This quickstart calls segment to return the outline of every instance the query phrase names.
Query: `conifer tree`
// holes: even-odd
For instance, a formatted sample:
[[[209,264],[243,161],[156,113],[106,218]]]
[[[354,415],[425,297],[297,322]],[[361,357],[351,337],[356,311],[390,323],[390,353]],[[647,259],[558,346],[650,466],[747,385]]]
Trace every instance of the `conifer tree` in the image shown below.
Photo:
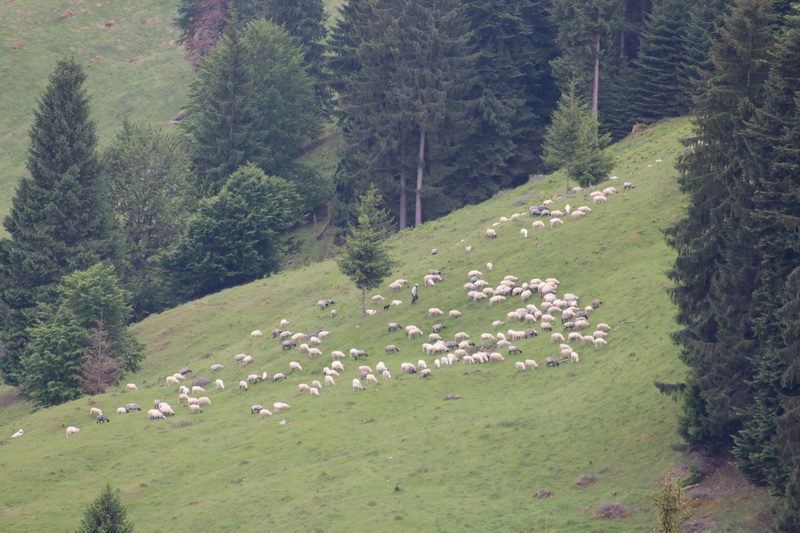
[[[687,106],[691,105],[692,101],[699,93],[701,85],[699,83],[702,73],[709,73],[714,69],[710,59],[710,51],[717,39],[717,34],[732,3],[731,0],[707,0],[709,1],[691,3],[688,7],[682,58],[679,81],[681,88],[683,104]]]
[[[25,352],[27,341],[26,329],[32,326],[36,318],[38,301],[54,301],[56,287],[61,277],[75,270],[86,268],[100,260],[112,257],[114,249],[110,234],[110,218],[106,203],[104,183],[99,172],[94,123],[89,118],[89,102],[83,87],[85,76],[83,69],[74,59],[63,59],[58,62],[34,113],[27,164],[30,176],[22,179],[16,191],[11,212],[3,223],[10,236],[0,242],[0,300],[5,311],[0,314],[0,338],[5,348],[5,356],[0,363],[0,370],[6,383],[17,384],[20,379],[20,361]]]
[[[680,422],[681,433],[693,448],[722,452],[730,446],[731,438],[741,427],[742,410],[752,404],[752,390],[746,385],[755,376],[750,357],[758,349],[751,320],[742,311],[751,304],[758,263],[755,237],[749,227],[754,186],[752,168],[743,134],[746,121],[752,119],[754,107],[759,104],[767,72],[769,52],[773,43],[771,17],[766,13],[767,0],[738,0],[712,52],[714,71],[708,78],[694,114],[695,137],[688,139],[693,150],[679,160],[679,185],[689,197],[687,216],[667,231],[667,241],[679,254],[668,276],[676,283],[670,294],[678,309],[677,322],[684,327],[673,336],[681,348],[681,357],[689,367],[683,417]]]
[[[134,530],[131,522],[127,520],[127,512],[122,503],[118,495],[111,488],[109,483],[103,489],[100,494],[88,507],[84,515],[81,526],[76,533],[130,533]]]
[[[350,226],[346,246],[337,258],[337,262],[342,273],[354,282],[361,291],[361,317],[366,316],[366,291],[378,287],[390,274],[395,263],[390,257],[384,241],[388,238],[391,227],[391,218],[388,212],[380,208],[380,196],[376,188],[370,188],[356,203],[357,224]]]
[[[575,85],[571,84],[568,91],[563,93],[546,132],[543,150],[543,161],[552,169],[564,168],[565,172],[565,196],[570,194],[570,178],[573,178],[583,186],[587,186],[597,183],[605,178],[613,165],[613,161],[610,156],[602,152],[602,148],[608,141],[608,136],[600,136],[598,132],[599,125],[586,103],[576,92]]]
[[[641,46],[635,62],[637,73],[635,85],[636,97],[636,115],[638,120],[645,122],[652,122],[661,118],[680,115],[686,110],[681,95],[679,80],[684,41],[685,21],[683,3],[679,0],[655,0],[642,37]]]

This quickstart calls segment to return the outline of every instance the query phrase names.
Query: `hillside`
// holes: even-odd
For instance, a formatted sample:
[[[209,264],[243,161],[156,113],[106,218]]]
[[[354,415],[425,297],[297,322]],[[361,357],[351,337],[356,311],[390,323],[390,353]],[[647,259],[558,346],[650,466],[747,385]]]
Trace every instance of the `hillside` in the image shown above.
[[[0,78],[4,91],[0,104],[0,220],[8,213],[17,183],[27,172],[25,164],[29,139],[28,132],[39,95],[46,86],[57,60],[67,55],[74,57],[86,67],[87,80],[84,86],[89,96],[101,146],[109,141],[125,117],[135,122],[150,123],[155,127],[168,124],[185,103],[192,76],[190,68],[176,42],[180,33],[170,25],[175,15],[176,0],[118,0],[114,2],[87,2],[83,0],[70,0],[56,3],[45,0],[13,0],[0,3]],[[0,236],[6,231],[0,227]]]
[[[484,238],[487,227],[563,191],[563,176],[557,173],[394,237],[391,242],[399,266],[392,277],[418,281],[432,268],[443,271],[444,282],[421,289],[419,305],[410,306],[410,292],[375,291],[404,303],[361,319],[358,312],[358,292],[331,261],[305,266],[274,277],[218,293],[145,320],[133,330],[149,351],[141,372],[125,380],[139,385],[137,392],[116,391],[27,415],[18,404],[0,413],[0,433],[8,443],[0,448],[0,531],[71,531],[79,523],[84,507],[107,481],[119,490],[137,530],[152,532],[179,529],[238,531],[640,531],[656,526],[647,494],[670,469],[689,467],[674,427],[679,405],[656,390],[652,381],[676,382],[684,374],[668,334],[675,327],[664,274],[673,257],[660,231],[681,215],[681,203],[671,167],[689,123],[683,119],[662,122],[611,147],[617,158],[614,186],[621,192],[594,206],[585,193],[554,202],[555,207],[588,205],[592,210],[586,217],[519,237],[534,219],[527,214],[496,226],[497,239]],[[575,293],[583,306],[596,297],[604,302],[588,319],[612,326],[604,348],[572,343],[581,360],[548,369],[543,358],[559,354],[546,333],[516,343],[524,353],[494,364],[442,366],[427,380],[400,372],[400,362],[434,361],[419,349],[425,338],[409,340],[401,332],[387,333],[387,323],[416,324],[428,334],[436,321],[446,323],[445,340],[462,330],[476,340],[521,303],[515,297],[492,308],[487,300],[471,303],[462,288],[471,269],[481,270],[492,288],[507,275],[559,279],[558,294]],[[733,492],[727,479],[713,478],[701,490],[696,519],[718,531],[764,531],[765,492],[745,485]],[[322,379],[322,368],[331,365],[331,350],[366,349],[370,366],[384,360],[394,378],[354,393],[350,385],[358,364],[349,358],[335,386],[324,387],[318,399],[298,391],[298,384]],[[225,391],[206,390],[213,403],[195,416],[177,402],[177,387],[166,385],[164,378],[185,366],[194,369],[191,378],[225,379]],[[284,318],[293,332],[331,331],[320,346],[324,356],[312,360],[296,350],[285,351],[268,334]],[[156,397],[170,402],[178,414],[166,420],[148,421],[143,412],[115,415],[116,408],[134,401],[146,410]],[[255,383],[245,392],[235,386],[248,373],[288,373],[287,381]],[[291,409],[264,419],[249,413],[252,403],[271,408],[275,401],[289,402]],[[604,521],[595,515],[602,504],[620,504],[625,518]],[[459,319],[426,317],[429,307],[461,310]],[[90,405],[102,408],[113,422],[97,426],[88,414]],[[540,368],[516,373],[514,361],[537,359]],[[322,298],[335,300],[336,318],[313,304]],[[233,361],[237,353],[251,354],[255,361],[245,369]],[[575,483],[584,476],[595,476],[598,482],[581,488]],[[72,424],[83,431],[66,439],[63,431]],[[304,370],[289,373],[289,361],[300,361]],[[400,354],[384,354],[388,343],[399,345]],[[623,180],[633,181],[637,188],[622,192]],[[20,427],[27,433],[19,439],[8,438]],[[266,333],[260,340],[249,337],[256,328]],[[208,369],[216,362],[226,367],[216,374]],[[515,322],[500,329],[524,329]]]

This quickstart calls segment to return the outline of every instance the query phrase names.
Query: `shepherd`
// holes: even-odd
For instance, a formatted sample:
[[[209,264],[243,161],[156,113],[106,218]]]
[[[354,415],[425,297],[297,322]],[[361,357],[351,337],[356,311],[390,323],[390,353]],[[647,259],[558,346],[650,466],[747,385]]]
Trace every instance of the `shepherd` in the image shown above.
[[[419,284],[415,283],[411,290],[412,294],[412,305],[415,304],[418,299],[418,290]]]

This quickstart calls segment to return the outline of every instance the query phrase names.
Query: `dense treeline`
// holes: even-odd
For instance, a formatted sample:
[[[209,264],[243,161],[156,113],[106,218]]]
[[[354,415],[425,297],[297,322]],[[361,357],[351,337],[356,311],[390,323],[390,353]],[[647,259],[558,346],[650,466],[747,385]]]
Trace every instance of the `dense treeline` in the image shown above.
[[[180,0],[176,20],[196,74],[184,118],[174,132],[158,131],[130,117],[105,149],[98,150],[81,66],[69,59],[59,62],[36,112],[28,158],[30,177],[22,180],[5,226],[11,236],[0,243],[0,370],[5,382],[19,386],[34,401],[44,406],[102,390],[136,368],[142,350],[126,336],[124,324],[190,299],[278,272],[288,245],[285,233],[309,214],[336,205],[352,206],[369,190],[375,209],[387,209],[399,230],[419,224],[523,182],[536,173],[565,167],[569,179],[588,186],[604,178],[611,164],[600,148],[628,134],[634,125],[691,112],[696,131],[679,163],[680,185],[691,201],[685,217],[667,231],[667,241],[679,254],[670,274],[681,330],[674,335],[688,368],[680,432],[695,450],[735,453],[745,474],[787,496],[782,528],[798,528],[797,503],[800,499],[798,413],[798,217],[800,30],[789,1],[719,0],[687,4],[676,0],[430,0],[351,0],[342,4],[329,32],[322,0]],[[321,176],[299,163],[304,147],[320,135],[326,120],[335,120],[346,142],[336,176]],[[350,209],[341,209],[337,220],[354,222]]]

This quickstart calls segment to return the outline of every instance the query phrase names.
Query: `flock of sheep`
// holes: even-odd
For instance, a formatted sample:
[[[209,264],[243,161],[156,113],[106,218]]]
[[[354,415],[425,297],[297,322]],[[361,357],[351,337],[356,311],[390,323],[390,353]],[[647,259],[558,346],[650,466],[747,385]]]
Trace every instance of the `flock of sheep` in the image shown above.
[[[446,336],[445,330],[454,330],[462,311],[451,309],[446,312],[436,307],[427,309],[426,317],[435,321],[447,315],[449,324],[435,323],[425,338],[425,330],[412,324],[387,323],[387,335],[404,335],[409,341],[422,338],[417,361],[403,362],[397,366],[400,373],[428,378],[437,370],[454,365],[503,364],[508,357],[536,351],[544,356],[545,365],[556,367],[565,362],[577,363],[581,360],[575,345],[597,349],[604,347],[610,327],[602,322],[591,326],[590,316],[603,302],[598,299],[580,298],[575,294],[559,292],[560,281],[552,277],[524,279],[508,274],[492,287],[480,270],[467,271],[463,288],[467,301],[475,303],[486,298],[489,310],[511,307],[491,321],[491,330],[472,334],[461,330]],[[331,364],[324,367],[317,379],[297,384],[296,390],[313,398],[320,398],[324,388],[336,386],[338,378],[348,373],[353,392],[359,392],[382,381],[392,380],[391,368],[381,360],[374,367],[358,362],[371,356],[364,350],[352,347],[348,352],[338,347],[330,352]],[[177,393],[175,404],[189,414],[199,414],[213,402],[203,387],[213,385],[216,392],[226,389],[223,379],[195,381],[192,387],[182,384],[192,372],[188,367],[165,377],[165,385]],[[326,328],[307,333],[289,331],[290,321],[284,318],[270,335],[283,351],[297,350],[312,360],[324,356],[322,347],[331,331]],[[260,382],[283,383],[289,375],[304,372],[300,361],[290,361],[287,368],[270,375],[267,371],[248,373],[243,369],[256,362],[252,356],[242,353],[232,357],[234,363],[242,367],[242,375],[237,388],[243,394]],[[531,206],[528,214],[536,218],[550,217],[550,227],[563,222],[560,218],[566,213],[574,221],[593,211],[585,206],[572,210],[568,204],[562,210],[552,209],[552,201],[546,201],[540,206]],[[271,410],[257,403],[242,406],[242,413],[258,414],[263,419],[290,409],[288,402],[275,401]],[[166,401],[157,398],[146,414],[148,420],[160,420],[175,415],[175,409]],[[421,279],[423,286],[431,287],[445,280],[441,271],[431,269]],[[514,372],[523,372],[540,367],[534,358],[522,358],[514,362]],[[617,192],[612,186],[588,195],[596,205]],[[498,237],[496,227],[523,214],[515,213],[508,218],[503,217],[486,231],[486,237]],[[89,414],[99,424],[111,421],[98,407],[91,407]],[[410,285],[407,279],[398,279],[388,284],[388,291],[395,293]],[[136,403],[129,403],[116,409],[118,416],[142,410]],[[543,348],[540,332],[549,332],[549,342],[557,347]],[[397,353],[401,350],[396,343],[386,344],[385,355]],[[250,335],[251,341],[262,342],[263,332],[255,329]],[[316,305],[323,310],[335,303],[331,300],[317,300]],[[69,426],[66,430],[67,438],[80,432],[79,427]],[[223,363],[215,363],[208,368],[215,373],[225,368]],[[531,226],[534,231],[547,226],[538,218]],[[375,294],[370,300],[382,306],[386,298]],[[383,309],[401,305],[403,301],[394,298]],[[131,383],[125,386],[127,392],[137,391],[138,387]],[[493,272],[494,264],[486,263],[486,271]],[[519,236],[528,238],[528,230],[522,229]],[[465,251],[470,254],[473,246],[465,246]],[[627,181],[623,189],[634,188]],[[13,437],[25,434],[21,428]],[[377,310],[368,310],[368,314],[375,315]],[[282,395],[290,392],[282,387]]]

